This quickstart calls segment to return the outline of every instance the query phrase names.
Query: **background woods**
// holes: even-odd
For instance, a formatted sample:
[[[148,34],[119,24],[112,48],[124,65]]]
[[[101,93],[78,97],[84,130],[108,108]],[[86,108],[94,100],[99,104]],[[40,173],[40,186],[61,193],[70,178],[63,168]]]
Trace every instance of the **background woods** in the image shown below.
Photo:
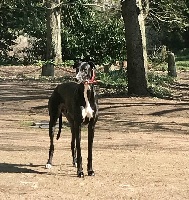
[[[94,56],[100,63],[108,62],[115,60],[125,59],[126,52],[125,47],[125,40],[123,20],[121,16],[120,1],[94,1],[84,0],[74,1],[62,1],[61,18],[62,54],[63,60],[73,59],[75,57],[85,55],[89,53]],[[36,60],[44,60],[46,56],[46,19],[47,19],[46,15],[48,10],[45,2],[33,0],[7,1],[5,0],[0,2],[0,22],[1,26],[0,35],[1,41],[0,39],[1,62],[25,62],[30,63]],[[156,46],[165,45],[176,51],[189,46],[188,31],[189,18],[188,15],[188,1],[182,0],[177,3],[171,0],[164,0],[158,1],[149,1],[149,7],[148,14],[146,18],[147,32],[147,45],[149,51],[152,51],[152,47]],[[27,45],[23,44],[21,45],[18,38],[22,36],[27,38]],[[19,42],[20,46],[15,47]],[[57,4],[57,1],[53,1]],[[141,1],[144,3],[147,1]]]
[[[130,0],[125,0],[121,1],[115,0],[74,0],[70,1],[62,0],[53,0],[41,1],[33,0],[7,1],[5,0],[0,2],[0,23],[1,27],[0,34],[0,60],[1,64],[25,64],[43,63],[42,75],[53,75],[54,71],[54,65],[58,63],[67,62],[74,59],[91,55],[97,64],[110,65],[117,61],[121,62],[128,59],[128,89],[132,88],[130,93],[146,93],[147,69],[149,64],[147,64],[147,52],[148,54],[148,62],[164,60],[158,55],[166,45],[165,51],[169,50],[175,53],[189,47],[189,20],[188,1],[182,0],[176,3],[172,0],[156,0],[152,1],[146,0],[138,0],[134,1],[136,8],[136,15],[132,15],[142,28],[132,34],[128,34],[134,24],[129,25],[130,19],[124,18],[131,10],[130,6],[125,8],[121,5],[129,4]],[[134,48],[133,44],[128,44],[139,34],[138,50],[142,51],[141,67],[135,69],[130,66],[133,61],[129,62],[129,57],[137,63],[140,56],[132,56],[129,52],[129,45]],[[133,86],[136,88],[137,83],[144,86],[144,92],[134,91]],[[128,42],[126,47],[126,41]]]

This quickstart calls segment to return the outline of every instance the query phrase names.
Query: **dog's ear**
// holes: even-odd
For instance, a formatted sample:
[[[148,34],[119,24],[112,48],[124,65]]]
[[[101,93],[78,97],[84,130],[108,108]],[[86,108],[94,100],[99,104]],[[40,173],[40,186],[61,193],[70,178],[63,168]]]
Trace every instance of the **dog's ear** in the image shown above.
[[[92,70],[93,68],[96,69],[96,68],[95,64],[91,61],[90,61],[87,63],[91,66]]]

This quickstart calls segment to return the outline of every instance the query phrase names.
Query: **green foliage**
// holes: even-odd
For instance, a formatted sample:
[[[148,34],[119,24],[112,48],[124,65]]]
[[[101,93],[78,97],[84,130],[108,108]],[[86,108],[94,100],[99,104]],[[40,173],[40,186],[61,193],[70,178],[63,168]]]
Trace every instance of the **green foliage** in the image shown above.
[[[90,2],[88,1],[81,0],[76,4],[72,4],[68,6],[64,6],[62,9],[63,23],[63,35],[62,39],[63,53],[64,60],[73,59],[75,56],[80,57],[88,55],[92,55],[97,63],[104,63],[109,62],[115,60],[123,60],[123,55],[126,54],[124,46],[125,46],[125,42],[123,26],[123,22],[121,18],[121,13],[117,12],[106,12],[106,14],[96,9],[96,7],[84,6],[82,3]]]
[[[99,85],[103,94],[103,95],[110,96],[126,96],[127,92],[127,87],[128,83],[127,74],[125,70],[116,70],[114,71],[110,71],[109,73],[105,73],[101,72],[97,73],[97,79],[101,81],[99,81]],[[164,98],[172,96],[171,95],[170,85],[174,84],[175,79],[169,76],[162,73],[158,73],[154,71],[148,73],[148,88],[151,94],[156,97],[160,98]]]
[[[151,84],[156,85],[167,86],[167,84],[170,84],[174,82],[174,78],[171,77],[165,74],[159,73],[159,74],[156,72],[149,72],[148,75],[148,82]]]
[[[127,94],[127,85],[128,81],[127,80],[126,71],[124,70],[116,70],[112,71],[108,72],[110,73],[98,72],[97,74],[98,86],[100,87],[99,94],[105,96],[126,96]]]
[[[153,0],[155,1],[150,1],[150,8],[151,8],[149,13],[148,20],[154,20],[154,21],[153,25],[160,28],[161,27],[165,28],[170,31],[176,28],[178,28],[184,30],[189,24],[188,14],[189,9],[188,8],[188,4],[186,0],[179,0],[179,2],[177,2],[174,0]],[[165,27],[166,25],[167,27],[167,28]]]
[[[62,6],[62,44],[63,60],[70,60],[91,54],[97,63],[109,63],[118,60],[125,60],[126,53],[125,44],[124,26],[120,11],[113,9],[102,11],[99,7],[86,5],[95,2],[91,0],[63,0],[64,4]],[[36,60],[45,60],[46,48],[46,8],[43,1],[32,0],[28,1],[20,0],[21,1],[12,0],[10,1],[1,1],[0,6],[0,39],[0,62],[7,63],[19,62],[19,59],[13,56],[9,56],[10,47],[14,44],[14,40],[20,35],[24,35],[25,33],[30,37],[36,39],[31,48],[26,49],[26,63],[30,63]],[[154,27],[157,30],[162,42],[170,48],[180,49],[186,46],[188,41],[188,36],[189,30],[188,26],[189,22],[189,16],[188,1],[182,0],[179,3],[172,0],[157,0],[153,1],[150,1],[150,10],[147,24]]]
[[[153,66],[153,70],[155,71],[149,72],[148,77],[148,82],[149,88],[151,92],[154,96],[162,98],[171,96],[171,93],[170,86],[174,85],[175,79],[167,75],[167,71],[168,65],[166,62],[153,62],[152,64]],[[176,55],[176,66],[177,70],[188,70],[189,68],[189,49],[185,49],[181,51]]]
[[[0,34],[0,38],[2,38],[0,41],[0,57],[1,63],[14,62],[20,61],[15,59],[15,58],[8,55],[11,45],[14,45],[14,41],[19,35],[23,35],[26,33],[31,37],[36,38],[36,41],[32,48],[27,52],[31,59],[28,56],[28,62],[35,58],[38,59],[38,55],[44,54],[45,50],[46,42],[44,42],[46,37],[45,30],[45,12],[42,4],[41,4],[36,0],[27,1],[21,0],[19,1],[14,0],[7,2],[4,1],[0,3],[0,27],[1,25]]]
[[[111,71],[108,73],[101,72],[97,73],[97,79],[101,80],[100,81],[100,85],[106,87],[126,87],[127,85],[127,80],[126,71],[124,70],[113,70],[115,71]]]
[[[150,10],[147,19],[147,23],[149,26],[154,28],[158,33],[158,37],[162,44],[166,45],[169,49],[176,51],[177,51],[185,47],[189,47],[188,39],[189,31],[189,1],[183,0],[176,1],[172,0],[153,0],[155,1],[150,1]]]
[[[169,88],[170,85],[173,84],[175,79],[167,75],[160,73],[159,74],[155,72],[149,72],[148,75],[148,87],[153,96],[155,96],[161,98],[169,97],[171,96],[171,92]]]
[[[89,54],[93,56],[96,62],[109,62],[115,60],[123,60],[123,55],[125,55],[125,44],[123,24],[120,11],[107,11],[106,14],[98,9],[98,7],[85,5],[83,4],[95,3],[91,0],[74,0],[70,1],[64,1],[62,8],[62,46],[63,60],[68,60],[82,57]],[[20,61],[14,57],[10,57],[8,54],[10,46],[14,44],[14,40],[20,35],[27,33],[28,36],[35,38],[35,41],[30,49],[25,52],[28,56],[25,58],[28,58],[27,62],[30,63],[36,60],[45,60],[46,55],[46,9],[45,5],[36,0],[26,1],[22,0],[20,1],[12,0],[14,1],[0,3],[0,23],[1,27],[0,31],[0,35],[3,40],[0,40],[0,52],[1,62],[11,62],[14,60],[15,63]]]

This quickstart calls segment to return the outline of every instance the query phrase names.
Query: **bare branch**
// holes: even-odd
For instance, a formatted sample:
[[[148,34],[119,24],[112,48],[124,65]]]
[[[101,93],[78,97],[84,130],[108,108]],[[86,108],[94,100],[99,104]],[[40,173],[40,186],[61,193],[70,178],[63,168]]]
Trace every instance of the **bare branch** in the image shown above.
[[[117,6],[112,6],[108,4],[102,4],[102,5],[95,3],[94,4],[90,3],[92,4],[78,4],[80,5],[84,6],[88,6],[102,8],[102,10],[105,10],[106,8],[110,9],[121,10],[116,7]],[[44,7],[47,9],[52,10],[58,7],[62,6],[75,5],[79,5],[77,4],[79,3],[66,3],[62,2],[52,7]]]

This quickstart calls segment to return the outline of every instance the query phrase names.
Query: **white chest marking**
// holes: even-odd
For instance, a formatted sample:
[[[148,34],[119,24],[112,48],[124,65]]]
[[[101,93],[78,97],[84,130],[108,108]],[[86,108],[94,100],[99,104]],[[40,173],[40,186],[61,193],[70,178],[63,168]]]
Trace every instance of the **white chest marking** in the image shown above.
[[[92,109],[89,102],[87,95],[87,90],[91,89],[89,88],[91,87],[87,84],[85,84],[84,87],[84,97],[86,104],[85,108],[82,109],[82,116],[84,120],[86,116],[87,117],[90,118],[88,119],[93,118],[93,114],[94,110],[92,110]]]

